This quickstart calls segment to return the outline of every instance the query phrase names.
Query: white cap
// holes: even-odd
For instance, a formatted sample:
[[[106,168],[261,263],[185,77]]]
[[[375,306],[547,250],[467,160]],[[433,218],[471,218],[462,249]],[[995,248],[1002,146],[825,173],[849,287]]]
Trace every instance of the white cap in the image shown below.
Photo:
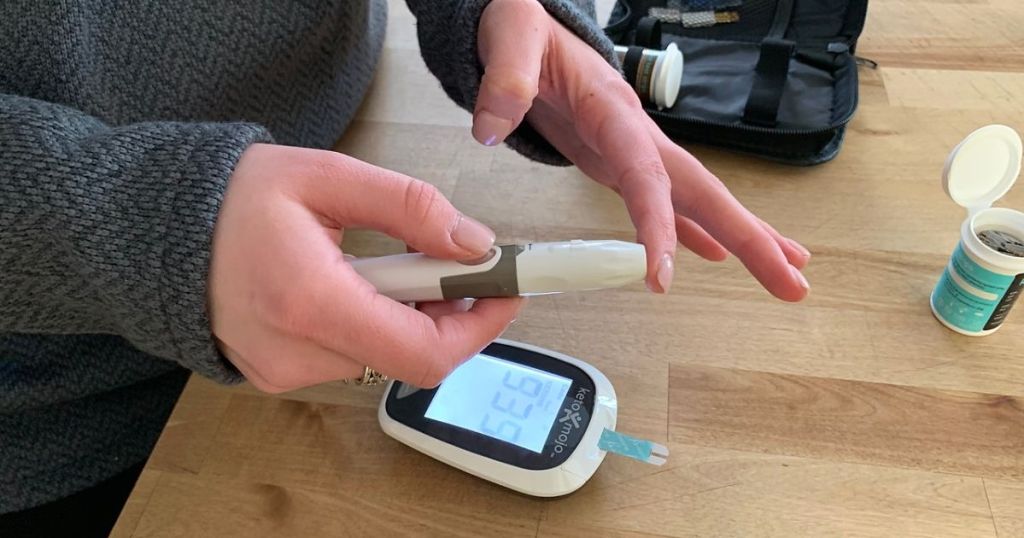
[[[653,99],[658,108],[670,108],[675,104],[680,88],[684,63],[683,55],[675,43],[670,43],[666,49],[659,53],[654,69],[654,79],[652,83]]]
[[[520,295],[532,295],[549,293],[592,290],[618,287],[643,280],[647,270],[645,247],[640,244],[611,240],[590,241],[575,240],[566,242],[528,244],[526,250],[516,256],[516,272]]]
[[[1021,169],[1022,153],[1022,142],[1020,137],[1012,128],[1002,125],[989,125],[973,132],[955,147],[947,159],[943,172],[943,187],[950,198],[973,214],[980,210],[988,208],[997,200],[1005,195],[1014,184]]]

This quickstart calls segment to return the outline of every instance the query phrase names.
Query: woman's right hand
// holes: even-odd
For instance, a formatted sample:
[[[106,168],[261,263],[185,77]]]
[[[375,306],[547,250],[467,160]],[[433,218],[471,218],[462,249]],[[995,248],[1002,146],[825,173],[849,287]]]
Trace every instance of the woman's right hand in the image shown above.
[[[364,365],[388,376],[422,387],[437,386],[449,372],[500,335],[517,314],[522,299],[479,299],[468,309],[461,303],[428,305],[421,311],[379,295],[347,262],[339,246],[344,228],[355,226],[379,230],[434,258],[471,259],[484,255],[493,244],[495,235],[486,226],[458,212],[436,188],[426,183],[332,152],[256,143],[244,152],[230,180],[214,232],[208,294],[213,332],[223,353],[256,388],[269,392],[281,392],[330,381],[362,376]]]

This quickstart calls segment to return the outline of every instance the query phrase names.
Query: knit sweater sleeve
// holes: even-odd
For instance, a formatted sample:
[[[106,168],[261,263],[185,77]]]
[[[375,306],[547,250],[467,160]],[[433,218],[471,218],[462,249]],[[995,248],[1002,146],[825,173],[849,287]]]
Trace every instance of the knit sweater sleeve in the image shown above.
[[[490,0],[471,0],[440,2],[428,0],[406,0],[416,18],[421,53],[428,68],[437,77],[448,96],[463,108],[470,111],[474,109],[484,69],[477,56],[477,31],[482,13]],[[590,45],[615,68],[620,68],[614,52],[614,45],[598,25],[593,0],[538,0],[551,16]],[[564,166],[572,164],[525,121],[505,141],[510,147],[527,157],[548,164]]]
[[[221,382],[238,382],[242,377],[218,352],[210,332],[206,301],[206,285],[212,233],[227,181],[240,155],[252,143],[271,139],[262,127],[246,124],[146,123],[114,128],[76,110],[29,98],[0,94],[0,332],[65,334],[102,333],[119,335],[149,354],[168,359]]]

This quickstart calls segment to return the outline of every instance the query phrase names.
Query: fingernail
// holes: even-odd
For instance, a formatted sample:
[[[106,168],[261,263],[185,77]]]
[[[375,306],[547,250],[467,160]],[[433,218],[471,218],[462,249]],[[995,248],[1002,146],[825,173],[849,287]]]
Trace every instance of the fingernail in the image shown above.
[[[657,281],[662,290],[661,293],[668,293],[673,277],[673,260],[670,254],[664,254],[660,261],[656,275]]]
[[[788,239],[789,243],[798,251],[805,257],[810,258],[811,254],[808,249],[807,249],[802,245],[796,241],[792,239]]]
[[[512,131],[512,121],[499,117],[485,110],[481,110],[476,116],[473,123],[473,132],[476,139],[487,146],[493,146],[505,138]]]
[[[794,276],[805,290],[809,290],[810,288],[809,284],[807,280],[800,270],[793,266],[790,266],[790,269]]]
[[[460,247],[473,253],[482,254],[486,253],[493,245],[495,240],[495,234],[486,226],[476,220],[462,214],[451,235],[452,240]]]

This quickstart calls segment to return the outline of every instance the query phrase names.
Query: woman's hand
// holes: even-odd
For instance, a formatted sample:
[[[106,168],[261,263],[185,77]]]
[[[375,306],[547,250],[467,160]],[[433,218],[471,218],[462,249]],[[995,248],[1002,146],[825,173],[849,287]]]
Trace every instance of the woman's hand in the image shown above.
[[[643,110],[634,89],[598,53],[549,15],[536,0],[492,0],[483,13],[478,34],[478,53],[485,70],[474,114],[473,135],[482,144],[495,145],[508,136],[524,119],[589,176],[619,193],[624,199],[648,258],[647,286],[655,291],[666,292],[672,280],[674,255],[677,241],[705,259],[719,261],[734,253],[768,291],[786,301],[799,301],[806,296],[809,286],[800,272],[809,259],[808,251],[793,240],[785,238],[744,208],[729,192],[727,188],[696,159],[665,136]]]
[[[432,185],[332,152],[259,144],[246,150],[230,179],[213,238],[209,292],[212,328],[224,354],[256,388],[270,392],[281,392],[324,382],[362,376],[363,366],[419,386],[435,386],[457,365],[475,354],[503,332],[519,310],[521,299],[483,299],[471,305],[459,302],[424,305],[421,312],[380,295],[347,262],[339,246],[344,228],[355,226],[380,230],[431,256],[448,259],[474,259],[486,253],[494,243],[494,233],[480,223],[460,214]]]

